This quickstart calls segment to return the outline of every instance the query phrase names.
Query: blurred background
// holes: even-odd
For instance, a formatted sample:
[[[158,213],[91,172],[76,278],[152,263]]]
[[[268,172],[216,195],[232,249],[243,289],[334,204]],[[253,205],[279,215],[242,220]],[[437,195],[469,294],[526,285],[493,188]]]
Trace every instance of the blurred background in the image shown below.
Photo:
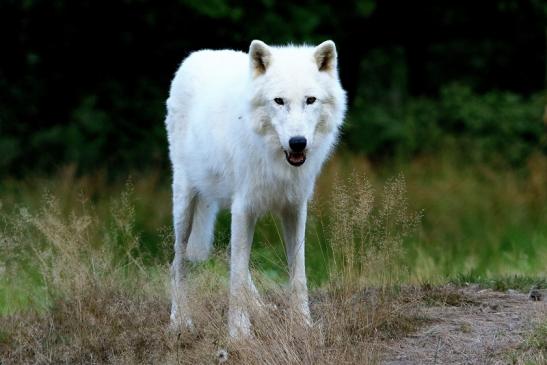
[[[485,277],[496,275],[545,275],[547,256],[547,120],[545,89],[547,85],[547,3],[541,0],[427,1],[380,0],[287,2],[272,0],[182,0],[158,3],[147,0],[77,1],[59,0],[1,0],[0,9],[0,205],[6,215],[22,206],[38,208],[45,190],[57,195],[67,213],[79,206],[82,191],[98,212],[108,214],[107,203],[125,189],[130,175],[135,209],[134,226],[139,235],[139,252],[168,262],[171,252],[170,244],[161,243],[170,230],[170,175],[163,118],[170,81],[180,62],[192,51],[206,48],[247,50],[251,40],[260,39],[270,44],[337,42],[342,83],[349,94],[349,112],[340,147],[319,182],[317,199],[327,201],[334,176],[345,176],[352,170],[362,171],[378,192],[388,179],[402,172],[406,178],[409,205],[423,213],[420,231],[406,241],[406,259],[414,279]],[[280,274],[280,245],[258,245],[255,260],[275,276]],[[258,242],[279,241],[273,219],[257,230]],[[320,282],[322,261],[310,259],[311,281]],[[229,216],[222,215],[216,241],[226,242]],[[316,254],[311,243],[308,256]]]
[[[423,154],[436,154],[447,147],[464,148],[465,157],[492,158],[520,166],[534,153],[546,153],[547,145],[542,117],[545,100],[541,93],[547,83],[546,62],[547,3],[541,0],[461,1],[422,1],[409,3],[401,0],[321,1],[311,0],[302,2],[221,0],[183,0],[167,2],[161,5],[147,0],[101,1],[26,0],[22,1],[2,0],[0,4],[0,37],[3,48],[0,66],[0,172],[18,175],[39,171],[48,173],[68,164],[76,164],[81,173],[104,167],[109,173],[135,167],[167,165],[165,136],[163,124],[164,106],[171,78],[183,58],[194,50],[231,48],[246,51],[252,39],[260,39],[272,44],[297,43],[315,44],[332,38],[338,46],[342,82],[350,96],[350,115],[343,140],[351,151],[363,154],[374,160],[398,157],[410,159]]]

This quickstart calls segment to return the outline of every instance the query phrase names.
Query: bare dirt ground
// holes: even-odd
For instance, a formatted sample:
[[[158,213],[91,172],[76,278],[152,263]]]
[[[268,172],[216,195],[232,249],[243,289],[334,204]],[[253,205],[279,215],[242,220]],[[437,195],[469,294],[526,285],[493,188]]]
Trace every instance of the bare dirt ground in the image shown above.
[[[412,334],[385,344],[386,353],[381,363],[388,365],[417,364],[493,364],[524,363],[530,354],[533,363],[547,363],[544,353],[527,354],[521,347],[537,326],[547,320],[547,303],[545,299],[545,291],[542,292],[542,301],[532,301],[528,295],[512,291],[502,293],[476,287],[471,287],[458,290],[464,300],[459,303],[427,306],[420,309],[424,317],[429,319],[428,323]]]

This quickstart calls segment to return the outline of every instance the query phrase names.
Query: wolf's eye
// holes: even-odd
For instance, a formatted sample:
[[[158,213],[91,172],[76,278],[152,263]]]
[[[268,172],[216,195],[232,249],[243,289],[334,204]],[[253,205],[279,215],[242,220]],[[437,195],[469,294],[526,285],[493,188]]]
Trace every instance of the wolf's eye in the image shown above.
[[[279,105],[284,105],[284,100],[281,98],[276,98],[274,99],[275,103],[277,103]]]
[[[306,104],[310,105],[314,103],[316,101],[316,97],[308,97],[306,100]]]

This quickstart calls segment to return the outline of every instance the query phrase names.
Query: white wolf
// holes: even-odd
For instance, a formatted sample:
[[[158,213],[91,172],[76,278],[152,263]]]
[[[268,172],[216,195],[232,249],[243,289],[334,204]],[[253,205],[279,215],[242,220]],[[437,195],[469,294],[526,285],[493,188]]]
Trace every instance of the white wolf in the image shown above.
[[[336,46],[331,40],[314,47],[301,46],[271,47],[257,40],[251,42],[249,54],[230,50],[194,52],[182,63],[173,80],[168,98],[166,123],[173,171],[173,213],[175,236],[175,255],[172,267],[172,299],[171,322],[173,326],[193,326],[186,296],[186,262],[206,259],[212,244],[215,218],[220,207],[231,209],[231,252],[229,333],[233,338],[250,335],[249,308],[243,298],[249,294],[260,304],[257,291],[251,279],[248,267],[254,227],[258,217],[269,211],[276,213],[282,220],[289,269],[292,307],[310,324],[310,317],[304,261],[304,243],[307,202],[311,197],[317,175],[336,142],[346,109],[346,96],[338,78]]]

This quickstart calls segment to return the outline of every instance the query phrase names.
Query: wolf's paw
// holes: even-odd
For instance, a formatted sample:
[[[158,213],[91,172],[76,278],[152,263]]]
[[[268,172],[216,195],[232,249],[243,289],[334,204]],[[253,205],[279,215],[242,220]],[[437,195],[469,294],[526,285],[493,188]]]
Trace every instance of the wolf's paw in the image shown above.
[[[189,316],[179,316],[175,314],[171,314],[169,328],[170,332],[179,335],[183,332],[187,331],[191,333],[195,333],[195,328],[194,324],[192,320]]]
[[[313,323],[310,312],[309,307],[307,304],[303,304],[299,305],[296,305],[293,309],[292,313],[295,318],[301,321],[302,324],[306,326],[311,328],[313,325]]]
[[[277,310],[278,309],[277,305],[276,305],[272,303],[267,303],[263,301],[261,297],[257,296],[254,296],[251,302],[252,305],[254,310],[255,310],[259,313],[269,313]]]
[[[251,325],[248,313],[240,309],[235,310],[230,310],[229,315],[229,334],[231,338],[236,339],[241,339],[250,337],[251,333]]]

